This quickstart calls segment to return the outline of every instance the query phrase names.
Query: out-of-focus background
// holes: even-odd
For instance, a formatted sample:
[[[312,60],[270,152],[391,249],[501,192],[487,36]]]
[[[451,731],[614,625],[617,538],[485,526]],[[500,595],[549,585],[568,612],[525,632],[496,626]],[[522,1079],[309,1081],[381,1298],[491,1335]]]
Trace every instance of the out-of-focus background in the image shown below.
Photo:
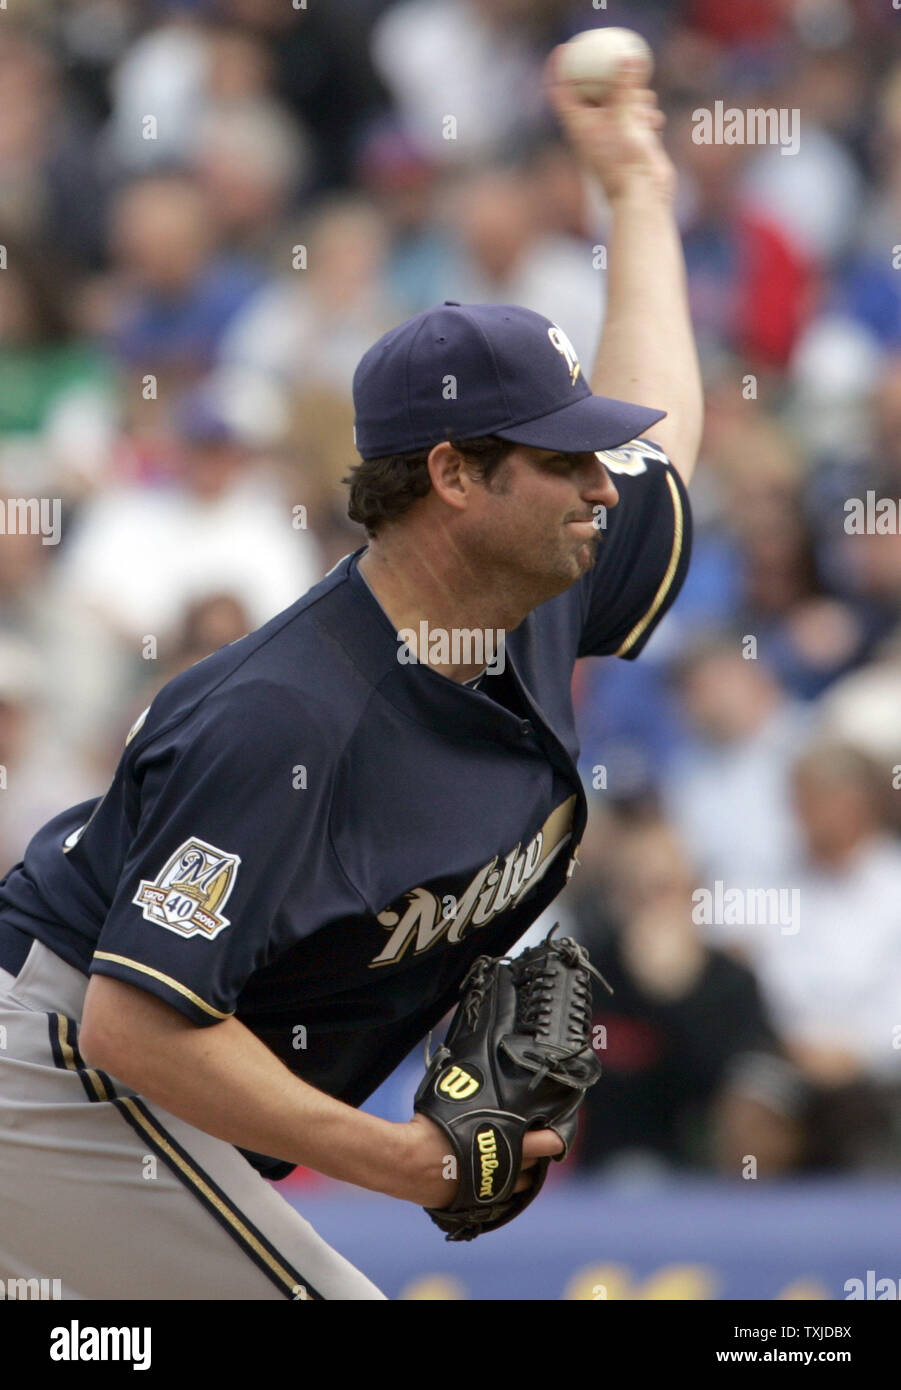
[[[844,1298],[851,1279],[901,1278],[901,538],[901,13],[887,0],[645,0],[597,7],[579,0],[195,0],[191,3],[20,0],[0,17],[0,502],[0,874],[19,858],[31,833],[60,808],[104,790],[131,722],[167,678],[283,609],[365,537],[347,521],[341,477],[353,460],[350,379],[359,356],[388,327],[443,299],[520,302],[559,321],[589,368],[603,319],[606,207],[577,171],[541,99],[540,68],[551,45],[598,23],[638,28],[654,47],[707,392],[706,431],[692,498],[697,525],[693,566],[677,604],[638,662],[583,662],[575,681],[592,818],[578,872],[555,914],[586,943],[616,994],[595,1000],[605,1076],[591,1094],[577,1154],[519,1223],[462,1249],[445,1246],[421,1212],[301,1173],[280,1189],[392,1296],[455,1298]],[[798,121],[799,149],[695,141],[693,111],[773,108]],[[391,1118],[406,1119],[422,1059],[415,1055],[369,1104]],[[890,499],[880,526],[848,527],[848,502]]]

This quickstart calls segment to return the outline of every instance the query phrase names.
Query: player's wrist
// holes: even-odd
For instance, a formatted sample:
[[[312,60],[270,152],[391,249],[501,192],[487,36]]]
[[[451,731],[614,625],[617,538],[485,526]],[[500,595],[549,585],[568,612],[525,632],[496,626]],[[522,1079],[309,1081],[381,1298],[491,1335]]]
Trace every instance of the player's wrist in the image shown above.
[[[668,160],[666,164],[657,169],[639,168],[605,177],[598,171],[593,171],[603,190],[608,203],[613,211],[628,211],[633,208],[642,215],[649,208],[672,210],[675,197],[675,170]]]
[[[453,1200],[457,1184],[456,1158],[450,1141],[438,1125],[425,1116],[417,1114],[410,1121],[394,1126],[399,1131],[400,1161],[396,1171],[400,1189],[391,1194],[428,1208],[442,1208]]]
[[[353,1119],[348,1127],[334,1137],[332,1147],[343,1156],[330,1170],[323,1165],[314,1163],[310,1165],[336,1178],[381,1194],[405,1200],[415,1200],[415,1183],[416,1161],[413,1136],[408,1134],[409,1124],[388,1121],[352,1108]]]

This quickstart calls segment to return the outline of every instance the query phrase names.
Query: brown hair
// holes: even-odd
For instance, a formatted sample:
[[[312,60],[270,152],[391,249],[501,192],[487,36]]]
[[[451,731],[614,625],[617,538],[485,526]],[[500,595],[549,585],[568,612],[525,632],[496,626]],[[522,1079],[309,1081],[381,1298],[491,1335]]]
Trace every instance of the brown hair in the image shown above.
[[[343,480],[349,486],[348,517],[364,526],[369,536],[375,536],[382,525],[398,520],[417,499],[426,495],[431,488],[428,460],[432,446],[417,451],[360,461]],[[517,446],[496,436],[485,436],[464,441],[450,440],[452,447],[462,454],[479,480],[488,482],[506,457]]]

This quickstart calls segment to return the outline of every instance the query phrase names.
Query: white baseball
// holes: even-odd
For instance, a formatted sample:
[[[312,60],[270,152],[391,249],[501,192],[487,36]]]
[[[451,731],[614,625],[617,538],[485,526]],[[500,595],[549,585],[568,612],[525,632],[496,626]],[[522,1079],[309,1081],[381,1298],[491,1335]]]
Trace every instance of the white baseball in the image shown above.
[[[560,79],[574,85],[579,96],[588,101],[603,102],[609,93],[610,84],[621,62],[628,58],[640,58],[646,66],[641,85],[647,85],[653,70],[653,56],[650,47],[642,36],[630,29],[618,27],[605,27],[582,32],[562,46],[557,73]]]

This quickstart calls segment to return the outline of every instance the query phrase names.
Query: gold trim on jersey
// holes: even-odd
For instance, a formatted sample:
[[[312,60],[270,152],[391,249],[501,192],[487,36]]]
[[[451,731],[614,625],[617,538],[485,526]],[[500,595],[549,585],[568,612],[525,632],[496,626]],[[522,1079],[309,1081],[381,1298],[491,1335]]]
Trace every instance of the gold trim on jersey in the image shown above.
[[[684,526],[683,508],[677,485],[668,467],[665,476],[672,498],[674,514],[674,532],[671,556],[665,573],[651,605],[643,617],[632,629],[613,655],[622,656],[628,652],[644,632],[660,608],[670,589],[681,555]]]
[[[120,955],[101,951],[96,951],[93,959],[104,960],[123,965],[154,978],[180,994],[208,1014],[223,1021],[233,1015],[217,1010],[194,992],[173,977],[142,963]]]
[[[293,1296],[303,1298],[303,1293],[297,1293],[304,1288],[298,1280],[257,1238],[234,1209],[215,1192],[196,1169],[175,1149],[165,1133],[148,1118],[134,1098],[121,1096],[116,1104],[127,1110],[132,1120],[165,1155],[167,1162],[176,1167],[203,1198],[228,1222],[236,1236],[258,1256]]]

